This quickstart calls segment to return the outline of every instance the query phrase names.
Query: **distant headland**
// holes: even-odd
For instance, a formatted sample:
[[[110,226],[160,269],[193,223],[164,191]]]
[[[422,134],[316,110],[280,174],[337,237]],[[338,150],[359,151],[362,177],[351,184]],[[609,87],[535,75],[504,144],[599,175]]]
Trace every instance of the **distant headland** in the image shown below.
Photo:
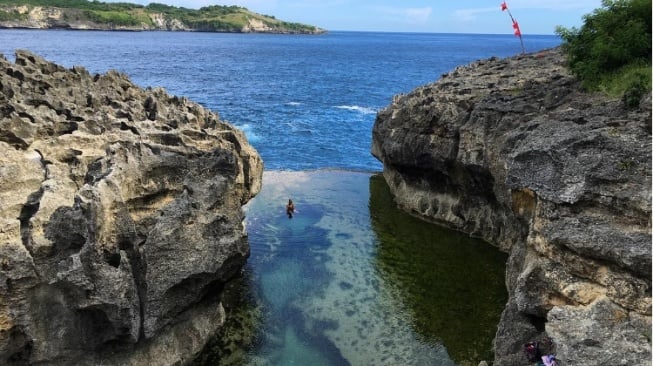
[[[188,31],[242,33],[310,34],[321,34],[327,31],[315,26],[278,20],[274,16],[258,14],[243,7],[214,5],[201,8],[197,10],[154,3],[145,6],[131,3],[107,3],[95,1],[75,0],[0,0],[0,28],[50,29],[101,30],[141,31],[159,30],[164,31]]]

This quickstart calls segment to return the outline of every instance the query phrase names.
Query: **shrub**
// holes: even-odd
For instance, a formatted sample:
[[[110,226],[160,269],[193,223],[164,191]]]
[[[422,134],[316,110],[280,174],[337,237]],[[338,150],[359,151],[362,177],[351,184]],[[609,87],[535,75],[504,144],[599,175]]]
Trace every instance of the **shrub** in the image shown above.
[[[87,15],[90,19],[99,23],[107,23],[116,25],[121,26],[135,26],[141,24],[141,19],[132,15],[128,13],[116,11],[88,11]]]
[[[602,90],[607,92],[630,93],[628,100],[632,101],[651,88],[651,0],[602,0],[602,7],[589,14],[584,16],[584,23],[581,29],[557,27],[556,32],[563,40],[562,47],[567,55],[570,69],[581,81],[586,90]],[[628,80],[625,86],[623,80],[626,75]]]
[[[0,21],[4,21],[19,20],[28,18],[27,14],[21,14],[16,11],[4,11],[0,10]]]
[[[635,73],[636,77],[629,81],[626,85],[626,87],[622,94],[622,99],[625,105],[629,107],[634,107],[638,105],[642,97],[647,91],[651,89],[651,85],[644,80],[651,79],[650,67],[647,67],[648,73],[643,72],[643,73],[636,74]]]

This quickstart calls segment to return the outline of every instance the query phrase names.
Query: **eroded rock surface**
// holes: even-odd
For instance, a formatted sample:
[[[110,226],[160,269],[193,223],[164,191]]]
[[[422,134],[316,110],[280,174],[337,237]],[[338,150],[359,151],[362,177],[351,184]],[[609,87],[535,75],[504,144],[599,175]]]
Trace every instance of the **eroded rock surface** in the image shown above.
[[[651,94],[645,95],[638,108],[627,109],[621,101],[582,92],[578,84],[565,67],[565,59],[558,48],[512,58],[478,61],[443,75],[439,81],[395,98],[390,106],[379,113],[374,127],[372,152],[384,165],[384,175],[400,206],[417,215],[485,239],[510,253],[506,280],[510,296],[495,339],[495,365],[519,365],[528,363],[522,351],[524,342],[551,339],[562,365],[651,365]]]
[[[103,11],[94,12],[73,7],[37,6],[26,4],[20,5],[0,4],[0,28],[49,29],[141,31],[186,31],[256,33],[297,34],[321,34],[327,32],[323,29],[312,26],[303,26],[297,27],[292,24],[277,20],[273,17],[266,16],[250,12],[245,9],[232,20],[243,16],[247,18],[243,21],[237,20],[232,24],[216,25],[211,23],[211,19],[200,23],[190,21],[175,17],[168,14],[144,9],[129,11],[125,10],[123,14],[129,19],[123,22],[116,22],[98,19]]]
[[[103,75],[90,75],[83,67],[64,68],[25,51],[17,51],[15,63],[0,57],[0,365],[43,364],[127,364],[138,365],[183,363],[201,348],[209,336],[225,319],[218,299],[223,284],[239,271],[249,254],[241,207],[261,189],[262,161],[241,132],[220,120],[219,116],[186,99],[171,96],[161,89],[140,89],[124,75],[113,71]]]

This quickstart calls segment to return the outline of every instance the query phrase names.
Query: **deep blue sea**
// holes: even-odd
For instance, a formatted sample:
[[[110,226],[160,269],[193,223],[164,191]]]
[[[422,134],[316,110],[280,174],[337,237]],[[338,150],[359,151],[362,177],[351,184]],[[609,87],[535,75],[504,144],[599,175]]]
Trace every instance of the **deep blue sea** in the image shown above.
[[[462,64],[493,56],[504,57],[521,53],[520,41],[512,35],[386,33],[334,32],[318,36],[152,32],[126,32],[11,30],[0,30],[0,53],[12,60],[14,50],[20,48],[31,50],[50,60],[68,67],[82,65],[92,72],[104,72],[113,69],[126,73],[139,86],[163,86],[172,95],[185,96],[219,113],[221,117],[244,130],[250,141],[263,157],[266,170],[298,170],[334,168],[368,171],[380,171],[381,165],[370,155],[371,131],[376,112],[390,103],[393,95],[408,92],[417,87],[436,80],[443,74]],[[523,37],[526,51],[531,52],[559,45],[559,38],[555,36],[527,36]]]
[[[79,64],[95,74],[118,69],[142,87],[164,87],[170,94],[187,97],[209,108],[244,131],[265,162],[262,192],[244,208],[252,254],[241,276],[230,285],[224,300],[229,322],[197,358],[193,365],[362,365],[477,365],[482,360],[492,361],[492,340],[507,297],[504,274],[507,256],[486,243],[457,232],[426,223],[398,210],[380,174],[383,166],[370,155],[371,132],[377,111],[390,104],[393,96],[434,81],[457,66],[483,58],[512,56],[521,53],[520,40],[510,35],[333,32],[317,36],[197,33],[0,30],[0,53],[12,61],[14,49],[27,49],[68,68]],[[524,36],[527,53],[559,45],[556,36]],[[291,196],[298,210],[292,220],[285,216],[284,205]]]

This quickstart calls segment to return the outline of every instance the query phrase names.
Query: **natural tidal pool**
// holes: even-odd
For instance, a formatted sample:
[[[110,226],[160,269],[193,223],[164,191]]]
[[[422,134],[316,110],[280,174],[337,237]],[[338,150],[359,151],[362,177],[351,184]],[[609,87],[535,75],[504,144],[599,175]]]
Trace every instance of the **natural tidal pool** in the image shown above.
[[[506,255],[488,244],[461,233],[421,221],[397,209],[383,178],[377,174],[326,170],[306,172],[269,171],[264,173],[263,190],[246,207],[246,222],[251,248],[251,255],[241,277],[229,284],[223,301],[228,317],[227,323],[195,361],[195,365],[476,365],[482,360],[493,360],[492,341],[507,295],[504,282]],[[285,205],[290,197],[294,200],[297,212],[290,220],[285,213]]]

